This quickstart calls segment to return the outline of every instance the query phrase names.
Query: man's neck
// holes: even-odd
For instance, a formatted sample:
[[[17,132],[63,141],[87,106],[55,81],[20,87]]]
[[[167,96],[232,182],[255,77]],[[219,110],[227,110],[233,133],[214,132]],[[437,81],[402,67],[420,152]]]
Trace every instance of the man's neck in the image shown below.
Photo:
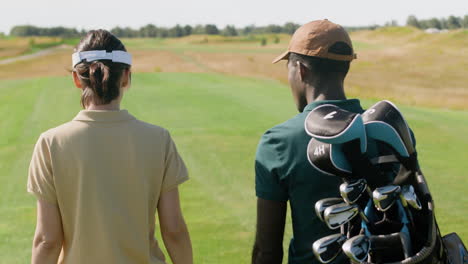
[[[325,100],[345,100],[346,96],[344,92],[343,83],[341,82],[330,82],[326,83],[322,82],[318,85],[310,86],[306,89],[307,103],[309,104],[316,101]]]

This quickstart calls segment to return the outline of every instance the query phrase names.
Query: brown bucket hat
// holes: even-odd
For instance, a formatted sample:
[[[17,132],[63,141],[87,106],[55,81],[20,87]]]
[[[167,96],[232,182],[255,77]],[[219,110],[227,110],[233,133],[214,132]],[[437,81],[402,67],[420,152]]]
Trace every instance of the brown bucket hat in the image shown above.
[[[288,59],[291,52],[309,56],[311,56],[342,61],[351,61],[356,58],[350,38],[348,34],[344,28],[337,24],[333,23],[326,19],[322,20],[318,20],[310,22],[297,29],[292,37],[287,51],[286,51],[273,60],[273,64],[279,61]],[[348,55],[334,53],[329,50],[331,46],[342,41],[351,48],[351,53]]]

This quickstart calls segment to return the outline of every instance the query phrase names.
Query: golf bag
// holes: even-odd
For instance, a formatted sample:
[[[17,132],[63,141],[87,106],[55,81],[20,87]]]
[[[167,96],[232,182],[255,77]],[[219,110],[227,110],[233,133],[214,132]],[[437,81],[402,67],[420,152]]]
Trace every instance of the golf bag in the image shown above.
[[[394,104],[388,101],[380,101],[361,114],[349,112],[334,105],[328,104],[318,106],[310,112],[305,121],[305,130],[312,138],[309,143],[307,151],[308,160],[313,167],[327,175],[341,177],[344,181],[339,187],[342,198],[329,198],[318,201],[315,206],[317,216],[332,229],[340,228],[340,233],[317,240],[312,246],[315,256],[323,263],[331,262],[341,251],[353,262],[364,263],[400,263],[404,264],[423,263],[468,263],[468,254],[462,242],[454,232],[442,238],[434,215],[434,203],[425,178],[419,167],[413,136],[402,114]]]

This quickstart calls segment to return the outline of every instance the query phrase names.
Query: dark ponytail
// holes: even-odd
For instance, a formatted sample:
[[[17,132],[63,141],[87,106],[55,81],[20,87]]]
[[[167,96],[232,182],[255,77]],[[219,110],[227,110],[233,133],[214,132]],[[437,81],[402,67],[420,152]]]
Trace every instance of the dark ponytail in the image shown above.
[[[85,61],[76,65],[74,69],[77,73],[83,88],[81,103],[82,107],[85,108],[91,103],[98,105],[107,104],[119,97],[120,93],[121,78],[125,70],[129,69],[131,66],[121,63],[117,63],[107,60],[103,60],[101,61],[93,61],[89,63]],[[95,50],[105,50],[108,52],[119,50],[126,51],[125,47],[121,41],[109,32],[105,30],[92,30],[81,40],[75,50],[77,52]]]
[[[108,94],[109,68],[108,66],[107,66],[103,63],[99,61],[95,61],[90,64],[89,69],[89,77],[90,87],[96,95],[100,98],[104,98]]]

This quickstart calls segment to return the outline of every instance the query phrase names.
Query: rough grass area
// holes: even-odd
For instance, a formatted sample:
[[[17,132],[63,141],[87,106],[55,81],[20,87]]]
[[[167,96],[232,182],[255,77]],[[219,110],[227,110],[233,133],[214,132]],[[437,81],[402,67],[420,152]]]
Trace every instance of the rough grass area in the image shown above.
[[[345,85],[349,94],[369,99],[388,98],[408,105],[449,109],[468,110],[468,75],[465,71],[468,67],[468,30],[457,30],[439,34],[427,34],[418,29],[406,27],[388,27],[370,31],[359,31],[351,33],[358,59],[353,61]],[[196,35],[174,39],[124,39],[123,41],[134,56],[134,72],[213,72],[239,76],[278,80],[283,83],[287,84],[287,75],[284,62],[273,65],[271,61],[287,48],[290,36],[282,34],[229,37],[202,35]],[[69,75],[71,48],[78,43],[77,39],[61,40],[69,48],[57,49],[54,53],[8,64],[0,65],[0,79],[13,79],[50,76],[62,76]],[[12,54],[22,54],[28,50],[28,39],[2,40],[0,42],[0,59],[3,53]],[[45,40],[37,40],[35,45],[50,45],[38,43]],[[260,44],[264,38],[266,46]],[[12,45],[15,41],[23,44]]]
[[[181,186],[183,208],[191,233],[195,256],[195,263],[224,264],[248,263],[254,236],[255,204],[253,162],[256,145],[262,133],[269,128],[295,115],[295,109],[287,86],[277,81],[209,73],[138,73],[133,76],[133,86],[125,96],[123,107],[140,119],[166,127],[170,130],[190,170],[191,180]],[[73,118],[79,110],[79,93],[68,78],[56,77],[24,80],[0,80],[0,132],[0,217],[0,264],[28,263],[30,256],[30,249],[35,223],[35,199],[26,193],[27,170],[33,146],[40,133]],[[416,135],[421,165],[427,177],[436,202],[436,213],[443,233],[457,231],[468,242],[468,231],[465,225],[468,212],[468,203],[466,179],[466,155],[468,127],[468,112],[415,107],[398,104]],[[291,232],[289,222],[284,245],[289,242]],[[369,106],[374,102],[365,100],[362,104]]]
[[[17,56],[29,54],[37,52],[41,50],[49,48],[63,44],[67,44],[70,40],[65,40],[61,38],[53,37],[16,37],[10,38],[0,38],[0,60]]]

